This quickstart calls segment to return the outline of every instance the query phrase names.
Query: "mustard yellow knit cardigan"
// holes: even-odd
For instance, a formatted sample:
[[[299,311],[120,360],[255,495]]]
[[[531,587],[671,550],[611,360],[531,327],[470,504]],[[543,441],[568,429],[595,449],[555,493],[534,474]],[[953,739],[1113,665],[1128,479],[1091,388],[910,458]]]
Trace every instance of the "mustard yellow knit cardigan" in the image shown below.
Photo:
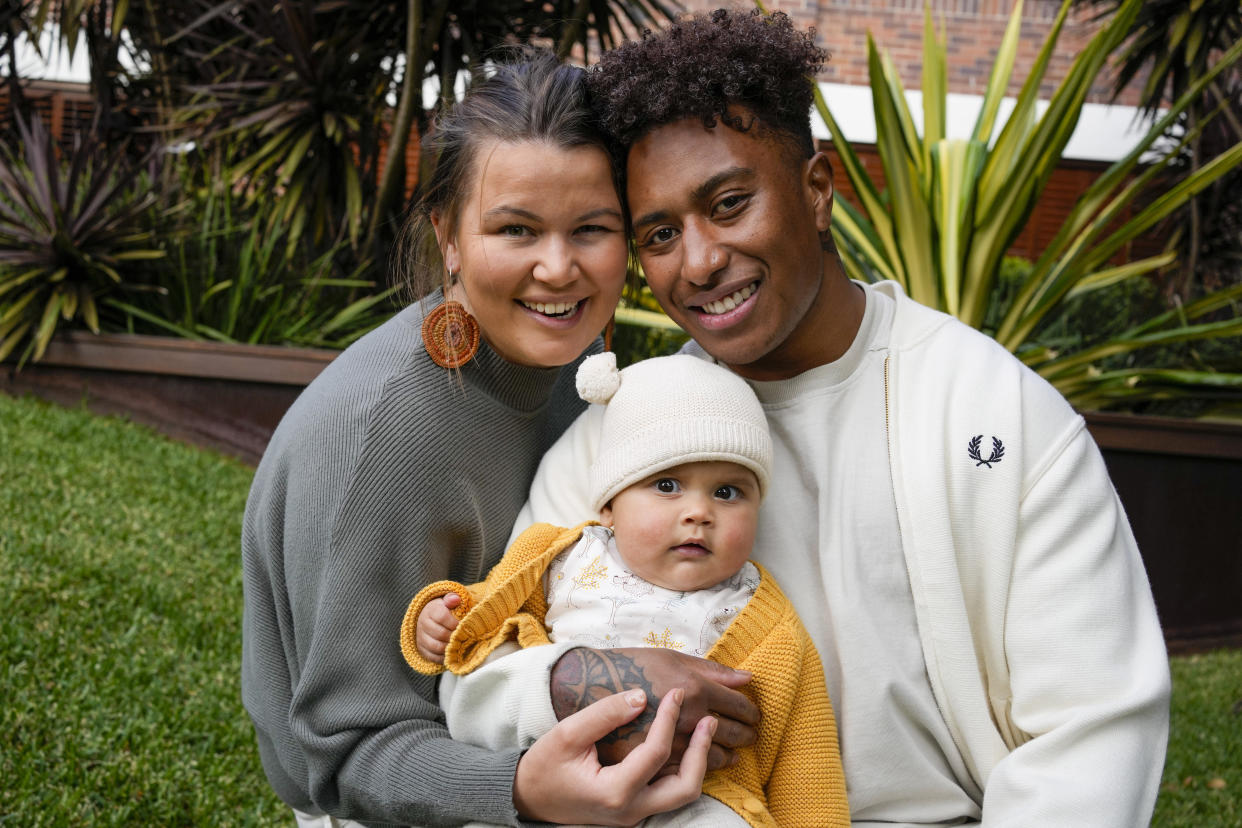
[[[753,679],[743,690],[763,713],[756,744],[739,751],[739,763],[706,775],[702,791],[729,806],[755,828],[780,827],[828,828],[850,824],[835,722],[818,656],[809,636],[790,603],[768,572],[759,566],[761,581],[754,595],[706,656],[729,667],[752,671]],[[569,529],[538,523],[521,534],[483,583],[467,586],[445,580],[425,587],[410,603],[401,628],[401,646],[407,662],[422,674],[437,674],[447,668],[458,675],[472,672],[501,643],[514,640],[524,647],[550,643],[544,621],[548,606],[540,580],[550,562],[580,538],[583,526]],[[453,591],[464,599],[456,611],[461,620],[448,645],[444,666],[422,659],[415,647],[416,621],[425,604]]]

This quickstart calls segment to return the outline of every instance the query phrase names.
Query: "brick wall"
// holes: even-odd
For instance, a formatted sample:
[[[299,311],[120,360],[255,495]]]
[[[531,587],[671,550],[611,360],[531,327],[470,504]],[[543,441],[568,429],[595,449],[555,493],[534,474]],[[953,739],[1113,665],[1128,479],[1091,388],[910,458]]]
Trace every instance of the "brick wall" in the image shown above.
[[[832,54],[820,81],[866,86],[867,76],[866,34],[870,31],[878,46],[890,54],[907,89],[917,89],[921,84],[923,23],[925,0],[766,0],[768,8],[785,12],[801,27],[815,27],[819,43]],[[1012,0],[926,0],[939,27],[942,21],[949,46],[948,80],[950,92],[982,94],[1013,6]],[[1008,93],[1017,94],[1048,35],[1059,8],[1060,0],[1025,0],[1019,49]],[[1094,30],[1086,12],[1072,12],[1064,26],[1041,87],[1041,97],[1048,97],[1055,90]],[[689,10],[698,11],[724,6],[748,8],[754,4],[740,0],[682,0]],[[1111,100],[1111,80],[1101,77],[1087,100],[1105,104]],[[1137,89],[1123,94],[1120,103],[1135,103]]]

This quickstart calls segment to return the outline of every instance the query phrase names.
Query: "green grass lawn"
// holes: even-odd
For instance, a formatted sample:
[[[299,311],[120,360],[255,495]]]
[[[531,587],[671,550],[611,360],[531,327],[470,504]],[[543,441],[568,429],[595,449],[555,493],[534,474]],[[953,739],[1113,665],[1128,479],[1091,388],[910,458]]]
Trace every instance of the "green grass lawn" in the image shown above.
[[[0,610],[7,616],[2,628],[3,674],[0,698],[0,825],[51,826],[293,825],[291,817],[266,786],[239,696],[241,595],[238,536],[251,470],[215,454],[178,444],[128,423],[0,394]],[[1242,651],[1175,659],[1172,740],[1155,822],[1156,826],[1242,826]]]
[[[0,825],[124,825],[131,826],[291,824],[292,818],[266,786],[239,694],[241,600],[239,525],[252,471],[218,455],[172,442],[132,424],[0,394],[0,609],[6,617],[2,627],[3,676],[0,697]]]

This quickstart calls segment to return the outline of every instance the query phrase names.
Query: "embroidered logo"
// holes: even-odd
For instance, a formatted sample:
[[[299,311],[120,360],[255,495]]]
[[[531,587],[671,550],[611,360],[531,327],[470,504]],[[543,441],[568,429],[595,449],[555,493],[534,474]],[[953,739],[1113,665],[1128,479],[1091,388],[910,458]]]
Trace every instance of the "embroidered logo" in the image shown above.
[[[980,447],[983,435],[977,435],[968,442],[968,456],[976,461],[976,466],[985,465],[991,469],[993,464],[1001,461],[1004,455],[1004,447],[1002,442],[993,435],[992,440],[992,449],[990,455],[985,459],[980,452]]]

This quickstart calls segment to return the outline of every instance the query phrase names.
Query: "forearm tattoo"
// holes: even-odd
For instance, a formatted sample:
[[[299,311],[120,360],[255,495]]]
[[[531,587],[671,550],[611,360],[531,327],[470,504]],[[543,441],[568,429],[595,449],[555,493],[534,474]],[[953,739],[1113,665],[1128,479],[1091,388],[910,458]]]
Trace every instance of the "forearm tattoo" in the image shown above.
[[[647,698],[647,706],[644,712],[631,722],[619,728],[600,740],[600,746],[636,738],[640,743],[654,718],[659,699],[655,694],[651,682],[631,657],[614,651],[602,651],[581,647],[568,651],[558,662],[551,675],[551,694],[554,711],[558,719],[562,719],[609,695],[629,689],[643,689]]]

